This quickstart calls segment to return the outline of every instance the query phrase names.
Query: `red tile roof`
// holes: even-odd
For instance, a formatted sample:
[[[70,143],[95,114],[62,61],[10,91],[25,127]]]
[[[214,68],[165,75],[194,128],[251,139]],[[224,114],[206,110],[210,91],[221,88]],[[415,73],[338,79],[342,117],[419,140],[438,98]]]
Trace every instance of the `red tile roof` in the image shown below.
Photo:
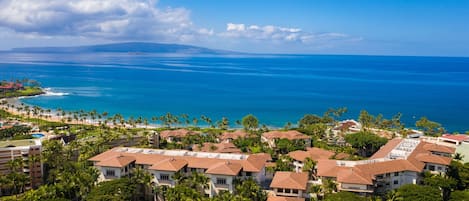
[[[335,155],[335,152],[319,148],[313,147],[311,148],[307,148],[307,151],[303,151],[299,150],[300,151],[295,151],[288,153],[289,156],[294,159],[298,161],[303,161],[307,158],[309,158],[316,161],[322,159],[328,159]]]
[[[110,167],[124,167],[129,164],[135,161],[136,160],[135,157],[129,156],[118,155],[118,156],[110,158],[107,159],[99,162],[95,165],[101,166]]]
[[[390,140],[384,145],[376,152],[369,158],[371,159],[383,158],[385,157],[400,143],[402,142],[402,139],[397,138],[393,138],[395,139]]]
[[[21,88],[24,86],[22,85],[23,84],[10,82],[5,85],[0,85],[0,89],[16,89]]]
[[[237,130],[233,132],[227,132],[229,131],[224,132],[219,138],[223,141],[228,139],[232,139],[234,140],[239,138],[243,138],[249,135],[248,134],[248,133],[243,130]]]
[[[224,154],[231,159],[216,158],[216,156],[223,155],[222,153],[189,152],[192,154],[186,154],[190,151],[180,150],[169,150],[147,149],[137,149],[148,151],[144,153],[141,151],[137,152],[121,151],[129,148],[117,147],[112,149],[91,158],[88,160],[97,162],[96,166],[102,166],[107,165],[108,161],[115,160],[120,156],[125,156],[134,160],[136,164],[141,164],[153,166],[157,169],[159,168],[168,170],[180,168],[181,164],[184,164],[183,160],[187,162],[187,167],[193,168],[208,169],[213,168],[213,166],[228,161],[235,166],[241,166],[243,171],[250,172],[260,172],[265,167],[266,161],[266,157],[261,155],[251,155],[233,154],[233,158],[230,154]],[[170,152],[173,151],[180,151],[181,155],[167,155],[161,153],[163,152]],[[169,162],[168,159],[171,159],[174,158],[175,162]],[[212,154],[214,158],[208,157],[208,154]],[[232,174],[229,170],[226,174]],[[243,158],[236,158],[240,156]],[[199,155],[204,154],[206,155]]]
[[[438,164],[442,165],[446,165],[447,166],[451,164],[452,158],[440,156],[434,155],[430,153],[421,153],[417,155],[416,154],[416,159],[422,162]]]
[[[275,174],[270,186],[272,188],[280,188],[291,189],[306,190],[307,186],[308,178],[308,173],[304,172],[299,173],[293,172],[289,172],[277,171]]]
[[[227,175],[234,176],[238,175],[242,168],[243,168],[242,165],[241,165],[237,163],[233,163],[229,161],[225,161],[227,162],[222,162],[211,166],[206,172],[208,174]]]
[[[425,163],[432,163],[444,165],[450,165],[452,158],[432,154],[430,151],[436,148],[434,144],[422,141],[418,144],[406,158],[400,159],[392,159],[386,158],[389,152],[397,146],[402,140],[398,139],[395,139],[390,141],[371,157],[367,163],[363,163],[355,162],[358,164],[352,165],[354,162],[343,161],[350,164],[347,166],[339,166],[337,160],[322,159],[318,160],[317,169],[317,175],[323,177],[335,177],[340,182],[348,183],[365,184],[370,185],[375,176],[381,174],[406,171],[422,172],[425,165]],[[438,145],[439,149],[444,149],[449,148],[448,152],[454,153],[453,149],[448,147],[444,148],[440,145]]]
[[[183,159],[169,158],[153,165],[148,169],[152,170],[169,171],[175,172],[178,171],[187,165],[188,163],[187,161]]]
[[[357,184],[361,184],[372,185],[373,183],[371,176],[367,174],[358,168],[343,168],[337,172],[337,181],[342,183]]]
[[[440,137],[440,138],[454,140],[461,142],[467,140],[469,140],[469,136],[464,134],[445,134]]]
[[[311,137],[304,134],[295,130],[292,130],[288,131],[272,131],[264,133],[263,132],[263,137],[267,138],[268,139],[287,139],[291,140],[306,139],[311,139]]]
[[[275,196],[269,196],[267,200],[268,201],[305,201],[305,198],[291,197]]]
[[[442,145],[435,144],[431,143],[428,143],[423,146],[423,147],[425,150],[430,151],[446,153],[451,154],[455,153],[455,148]]]

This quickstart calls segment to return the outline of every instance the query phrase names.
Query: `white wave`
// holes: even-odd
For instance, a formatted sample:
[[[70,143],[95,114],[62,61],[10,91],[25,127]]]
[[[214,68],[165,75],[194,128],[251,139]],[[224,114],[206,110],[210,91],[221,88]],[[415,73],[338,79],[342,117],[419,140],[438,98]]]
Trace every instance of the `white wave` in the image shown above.
[[[61,92],[55,92],[51,90],[53,89],[49,88],[45,88],[43,89],[45,93],[44,96],[65,96],[69,95],[69,93]]]

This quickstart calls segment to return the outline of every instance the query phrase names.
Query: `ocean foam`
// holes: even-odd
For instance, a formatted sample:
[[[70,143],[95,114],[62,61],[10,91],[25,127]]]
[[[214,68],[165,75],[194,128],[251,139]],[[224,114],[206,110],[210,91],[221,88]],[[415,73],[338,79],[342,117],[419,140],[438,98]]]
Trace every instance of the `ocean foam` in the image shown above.
[[[44,92],[45,92],[44,96],[65,96],[69,95],[69,93],[61,92],[53,92],[51,88],[44,88]]]

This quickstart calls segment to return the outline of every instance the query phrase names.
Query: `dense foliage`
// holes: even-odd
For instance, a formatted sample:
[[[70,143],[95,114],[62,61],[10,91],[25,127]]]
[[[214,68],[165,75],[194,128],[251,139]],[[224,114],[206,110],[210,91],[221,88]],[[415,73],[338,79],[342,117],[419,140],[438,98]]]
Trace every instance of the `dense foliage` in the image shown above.
[[[432,200],[433,201],[442,200],[441,191],[437,188],[436,188],[429,186],[424,186],[412,184],[402,185],[397,191],[395,191],[390,194],[394,193],[397,200],[402,200],[423,201],[428,201]]]
[[[31,130],[31,127],[27,126],[18,126],[14,125],[16,126],[9,128],[0,129],[0,140],[9,139],[10,139],[15,136],[22,135],[28,135]],[[15,138],[18,139],[22,139],[20,138]],[[26,139],[28,139],[27,137]]]
[[[367,199],[363,197],[362,197],[350,192],[337,192],[339,193],[335,193],[326,195],[324,201],[366,201]]]
[[[259,127],[259,122],[257,118],[254,115],[250,114],[242,118],[242,123],[243,127],[247,130],[251,130],[256,129]]]
[[[374,153],[382,146],[387,143],[387,139],[382,137],[380,137],[370,132],[364,131],[356,133],[352,134],[349,134],[345,136],[345,141],[351,145],[354,148],[358,150],[358,154],[366,157],[370,156]]]

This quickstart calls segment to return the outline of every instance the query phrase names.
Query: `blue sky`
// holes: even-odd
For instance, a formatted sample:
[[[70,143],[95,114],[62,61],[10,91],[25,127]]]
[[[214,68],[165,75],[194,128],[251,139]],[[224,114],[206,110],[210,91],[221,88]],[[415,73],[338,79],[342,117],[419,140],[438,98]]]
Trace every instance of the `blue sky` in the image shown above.
[[[469,1],[465,0],[440,1],[404,0],[383,1],[369,0],[340,1],[332,0],[257,0],[253,1],[241,0],[108,0],[0,0],[0,49],[29,46],[65,46],[130,41],[141,41],[188,44],[247,52],[333,54],[460,56],[469,56]]]

